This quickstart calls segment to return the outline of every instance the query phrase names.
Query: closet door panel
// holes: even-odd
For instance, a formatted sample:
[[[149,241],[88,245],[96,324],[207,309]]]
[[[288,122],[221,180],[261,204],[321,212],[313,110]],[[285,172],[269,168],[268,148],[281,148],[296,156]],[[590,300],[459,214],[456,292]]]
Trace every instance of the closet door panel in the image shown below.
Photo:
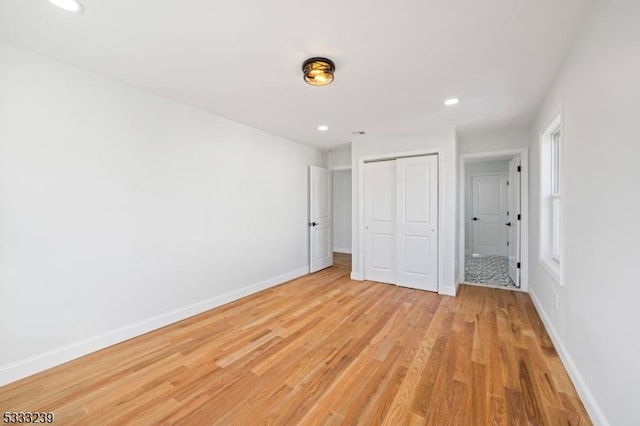
[[[396,208],[395,204],[396,196],[396,183],[395,160],[369,163],[364,163],[365,180],[365,279],[374,281],[395,284],[396,257]]]
[[[438,157],[436,155],[396,159],[396,248],[396,284],[403,286],[432,291],[438,291],[438,180]]]

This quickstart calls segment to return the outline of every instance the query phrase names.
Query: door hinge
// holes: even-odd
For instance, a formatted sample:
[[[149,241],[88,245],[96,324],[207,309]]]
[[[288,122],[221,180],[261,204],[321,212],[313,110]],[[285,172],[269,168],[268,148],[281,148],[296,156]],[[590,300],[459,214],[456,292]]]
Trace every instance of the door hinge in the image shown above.
[[[519,261],[517,264],[517,269],[520,269],[521,268],[521,264]]]
[[[509,186],[509,181],[508,182],[507,180],[506,185]]]
[[[510,242],[509,244],[509,240],[508,242],[507,240],[506,245],[509,246]]]
[[[521,220],[521,214],[518,214],[517,216],[517,220]]]
[[[521,166],[518,166],[517,168],[517,172],[521,172]]]

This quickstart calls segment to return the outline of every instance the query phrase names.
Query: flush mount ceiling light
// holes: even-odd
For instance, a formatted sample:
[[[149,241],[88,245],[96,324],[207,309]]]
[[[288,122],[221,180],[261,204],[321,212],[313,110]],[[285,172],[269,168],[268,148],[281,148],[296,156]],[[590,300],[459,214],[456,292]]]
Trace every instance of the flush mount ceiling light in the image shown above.
[[[77,0],[49,0],[49,2],[62,9],[69,12],[78,13],[83,13],[84,9],[83,5]]]
[[[459,99],[457,98],[451,98],[444,101],[444,105],[448,106],[452,106],[457,104],[459,103]]]
[[[328,130],[328,126],[326,125],[319,125],[317,129],[322,132],[326,131]]]
[[[308,84],[316,86],[322,86],[330,84],[334,78],[335,64],[330,59],[319,57],[315,57],[306,60],[303,64],[302,69],[304,75],[304,79]]]

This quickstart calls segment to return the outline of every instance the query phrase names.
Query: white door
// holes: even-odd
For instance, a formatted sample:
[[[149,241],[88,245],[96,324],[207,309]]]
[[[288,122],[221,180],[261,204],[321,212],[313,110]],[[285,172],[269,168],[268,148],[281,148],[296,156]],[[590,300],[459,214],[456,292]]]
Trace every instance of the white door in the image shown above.
[[[509,164],[508,207],[508,223],[511,225],[507,227],[508,237],[508,247],[509,275],[518,288],[520,285],[520,270],[518,266],[520,262],[520,238],[521,226],[520,215],[521,211],[520,200],[520,161],[519,157],[514,157]]]
[[[396,181],[395,160],[364,163],[365,206],[365,279],[379,282],[395,284],[395,232],[396,196]]]
[[[309,197],[310,205],[309,209],[310,213],[309,223],[310,235],[310,272],[312,273],[333,265],[332,238],[331,173],[330,170],[314,166],[310,166],[310,199]]]
[[[476,255],[490,255],[507,256],[507,233],[505,224],[507,223],[507,174],[494,174],[496,175],[472,176],[472,252]]]
[[[437,156],[433,155],[367,163],[364,166],[365,208],[365,250],[364,269],[365,279],[375,281],[432,291],[438,291],[438,183]]]
[[[396,180],[397,184],[396,211],[396,281],[398,285],[431,291],[438,291],[438,173],[437,155],[396,159]]]

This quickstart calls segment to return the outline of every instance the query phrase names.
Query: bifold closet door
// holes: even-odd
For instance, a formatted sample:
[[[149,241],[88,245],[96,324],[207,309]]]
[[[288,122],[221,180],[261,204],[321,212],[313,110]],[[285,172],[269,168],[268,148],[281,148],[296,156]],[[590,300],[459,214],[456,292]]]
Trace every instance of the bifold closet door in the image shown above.
[[[438,183],[437,156],[422,156],[368,163],[364,164],[365,193],[365,279],[437,292],[438,286],[438,237],[437,233],[438,213]]]
[[[397,189],[396,204],[396,281],[397,285],[438,292],[438,171],[437,155],[415,157],[396,159],[396,185]]]

